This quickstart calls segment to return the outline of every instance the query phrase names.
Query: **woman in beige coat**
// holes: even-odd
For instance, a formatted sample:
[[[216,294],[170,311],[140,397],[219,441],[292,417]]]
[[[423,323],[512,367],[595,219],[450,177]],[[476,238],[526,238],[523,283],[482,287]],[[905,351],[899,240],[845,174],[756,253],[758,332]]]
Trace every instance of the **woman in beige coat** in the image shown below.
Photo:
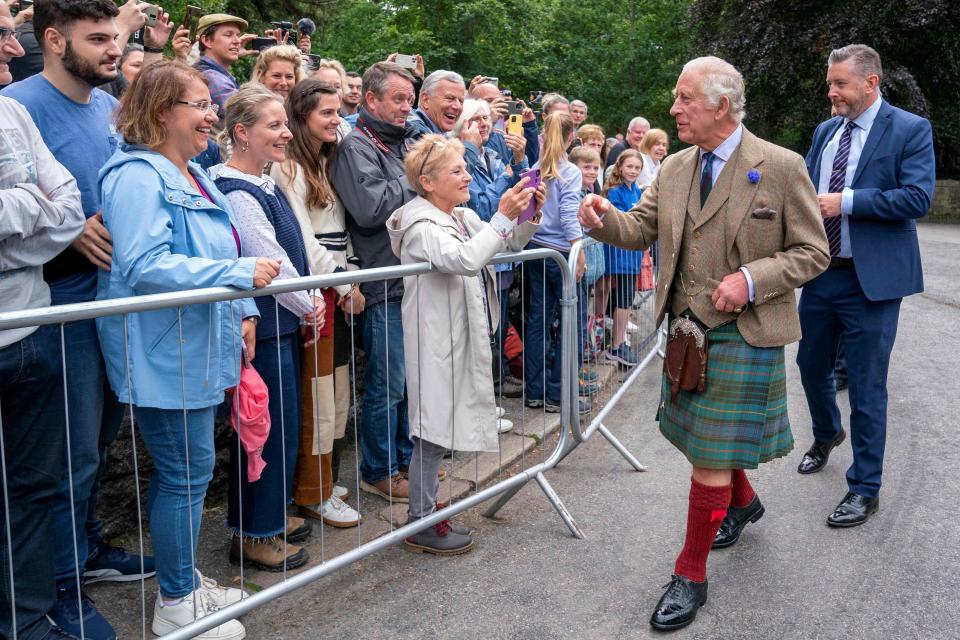
[[[426,275],[405,277],[402,311],[410,432],[415,444],[409,472],[409,517],[411,522],[435,512],[439,485],[438,474],[445,450],[494,451],[498,449],[497,413],[492,378],[490,339],[497,326],[499,310],[493,267],[486,265],[497,252],[522,249],[536,231],[540,207],[546,194],[526,187],[526,178],[504,194],[492,220],[486,224],[470,209],[458,206],[469,199],[470,176],[463,157],[464,149],[459,141],[436,135],[424,136],[407,155],[405,162],[407,180],[420,195],[393,213],[387,224],[393,249],[404,264],[430,262],[436,270]],[[432,528],[408,538],[405,545],[414,550],[440,554],[464,553],[474,545],[468,531],[443,520]],[[537,204],[537,218],[518,226],[516,220],[535,196]]]

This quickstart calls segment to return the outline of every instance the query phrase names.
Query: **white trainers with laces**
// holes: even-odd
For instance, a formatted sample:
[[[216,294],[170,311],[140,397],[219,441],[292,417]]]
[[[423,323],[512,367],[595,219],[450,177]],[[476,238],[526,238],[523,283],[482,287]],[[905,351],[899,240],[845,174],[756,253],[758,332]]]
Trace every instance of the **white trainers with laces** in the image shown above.
[[[348,505],[335,495],[332,495],[322,506],[321,516],[324,523],[339,528],[348,528],[358,526],[361,516],[357,511]]]
[[[343,486],[339,485],[334,485],[333,495],[341,500],[346,500],[349,493],[349,489]]]
[[[514,425],[509,419],[503,418],[498,418],[497,422],[498,424],[498,429],[499,433],[506,433],[512,430]]]
[[[500,406],[497,406],[496,409],[497,416],[498,418],[502,418],[505,414],[506,412],[504,408]]]
[[[164,605],[162,596],[158,593],[155,605],[154,617],[151,628],[154,634],[160,636],[170,633],[220,609],[212,600],[210,592],[201,588],[187,595],[176,604]],[[245,630],[242,624],[236,620],[231,620],[221,625],[194,637],[203,640],[240,640],[246,637]]]
[[[218,608],[223,608],[241,600],[245,597],[250,597],[242,590],[237,588],[225,587],[221,585],[211,578],[203,576],[198,569],[196,571],[200,584],[198,591],[205,592],[212,604]]]

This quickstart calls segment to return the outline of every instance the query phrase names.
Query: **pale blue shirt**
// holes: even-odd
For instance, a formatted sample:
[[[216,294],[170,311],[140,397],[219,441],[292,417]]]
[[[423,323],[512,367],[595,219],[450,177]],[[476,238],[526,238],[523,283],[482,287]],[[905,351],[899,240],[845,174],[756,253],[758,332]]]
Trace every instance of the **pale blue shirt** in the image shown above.
[[[882,104],[882,97],[878,97],[876,101],[853,121],[855,125],[851,132],[851,141],[843,189],[841,195],[841,244],[838,257],[852,258],[852,251],[849,232],[849,216],[852,212],[854,191],[849,187],[852,183],[864,145]],[[829,193],[829,185],[833,164],[844,128],[849,120],[845,118],[826,145],[822,153],[818,187],[818,194]]]
[[[712,184],[715,185],[722,171],[732,154],[741,143],[743,134],[743,127],[741,123],[732,134],[713,150],[714,158],[712,164]],[[740,270],[744,275],[747,281],[749,294],[749,302],[755,301],[755,289],[753,280],[749,270],[745,267],[740,267]],[[701,148],[700,150],[701,172],[702,172],[703,155],[708,152]]]

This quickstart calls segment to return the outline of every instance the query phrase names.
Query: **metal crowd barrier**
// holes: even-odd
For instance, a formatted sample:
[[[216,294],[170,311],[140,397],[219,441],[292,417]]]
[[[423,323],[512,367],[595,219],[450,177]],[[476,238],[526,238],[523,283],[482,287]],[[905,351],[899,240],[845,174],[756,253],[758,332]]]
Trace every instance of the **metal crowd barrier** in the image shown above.
[[[553,451],[540,462],[529,464],[524,460],[520,471],[481,490],[477,485],[472,493],[426,517],[396,528],[381,536],[358,546],[347,552],[289,575],[285,571],[282,581],[164,636],[173,640],[193,637],[300,588],[440,522],[498,496],[508,499],[530,480],[536,481],[573,536],[582,539],[584,535],[544,475],[560,461],[569,443],[576,414],[569,400],[576,395],[577,333],[574,312],[578,303],[575,278],[562,254],[547,248],[497,255],[491,264],[524,263],[534,260],[552,261],[562,274],[563,296],[560,302],[560,342],[565,346],[562,350],[560,420],[559,436]],[[61,325],[81,320],[129,314],[171,308],[178,309],[178,323],[183,341],[182,311],[189,306],[250,297],[266,296],[298,291],[313,291],[337,285],[381,281],[410,276],[419,277],[432,271],[430,264],[415,264],[277,281],[267,287],[252,291],[221,287],[57,306],[0,314],[0,330],[46,325]],[[140,510],[139,475],[135,445],[133,450],[140,554],[144,549],[144,535]],[[146,580],[140,579],[141,635],[146,639],[148,609]],[[76,554],[76,538],[85,532],[73,530],[76,575],[82,575],[83,562]],[[66,463],[71,479],[73,466],[68,438]],[[69,376],[83,373],[67,371],[64,351],[64,387]],[[5,536],[12,553],[8,518]],[[240,586],[246,585],[241,557]],[[131,436],[135,431],[131,407]],[[544,357],[549,341],[547,336],[544,341]],[[257,357],[274,357],[259,352]],[[16,617],[12,636],[16,638]],[[122,339],[127,348],[126,330]],[[294,464],[286,460],[275,464]],[[0,576],[5,581],[13,577]],[[284,429],[282,424],[273,427]]]

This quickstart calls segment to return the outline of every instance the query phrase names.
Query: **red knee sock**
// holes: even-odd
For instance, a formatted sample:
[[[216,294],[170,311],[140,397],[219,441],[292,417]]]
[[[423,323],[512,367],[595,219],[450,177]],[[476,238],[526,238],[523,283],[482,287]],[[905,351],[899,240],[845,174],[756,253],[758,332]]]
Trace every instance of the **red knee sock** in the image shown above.
[[[725,516],[731,497],[731,485],[719,486],[702,485],[691,477],[691,483],[685,544],[676,562],[675,573],[696,582],[703,582],[706,578],[706,568],[707,558],[718,530]]]
[[[737,508],[747,507],[756,495],[743,469],[734,469],[732,472],[732,490],[730,506]]]

